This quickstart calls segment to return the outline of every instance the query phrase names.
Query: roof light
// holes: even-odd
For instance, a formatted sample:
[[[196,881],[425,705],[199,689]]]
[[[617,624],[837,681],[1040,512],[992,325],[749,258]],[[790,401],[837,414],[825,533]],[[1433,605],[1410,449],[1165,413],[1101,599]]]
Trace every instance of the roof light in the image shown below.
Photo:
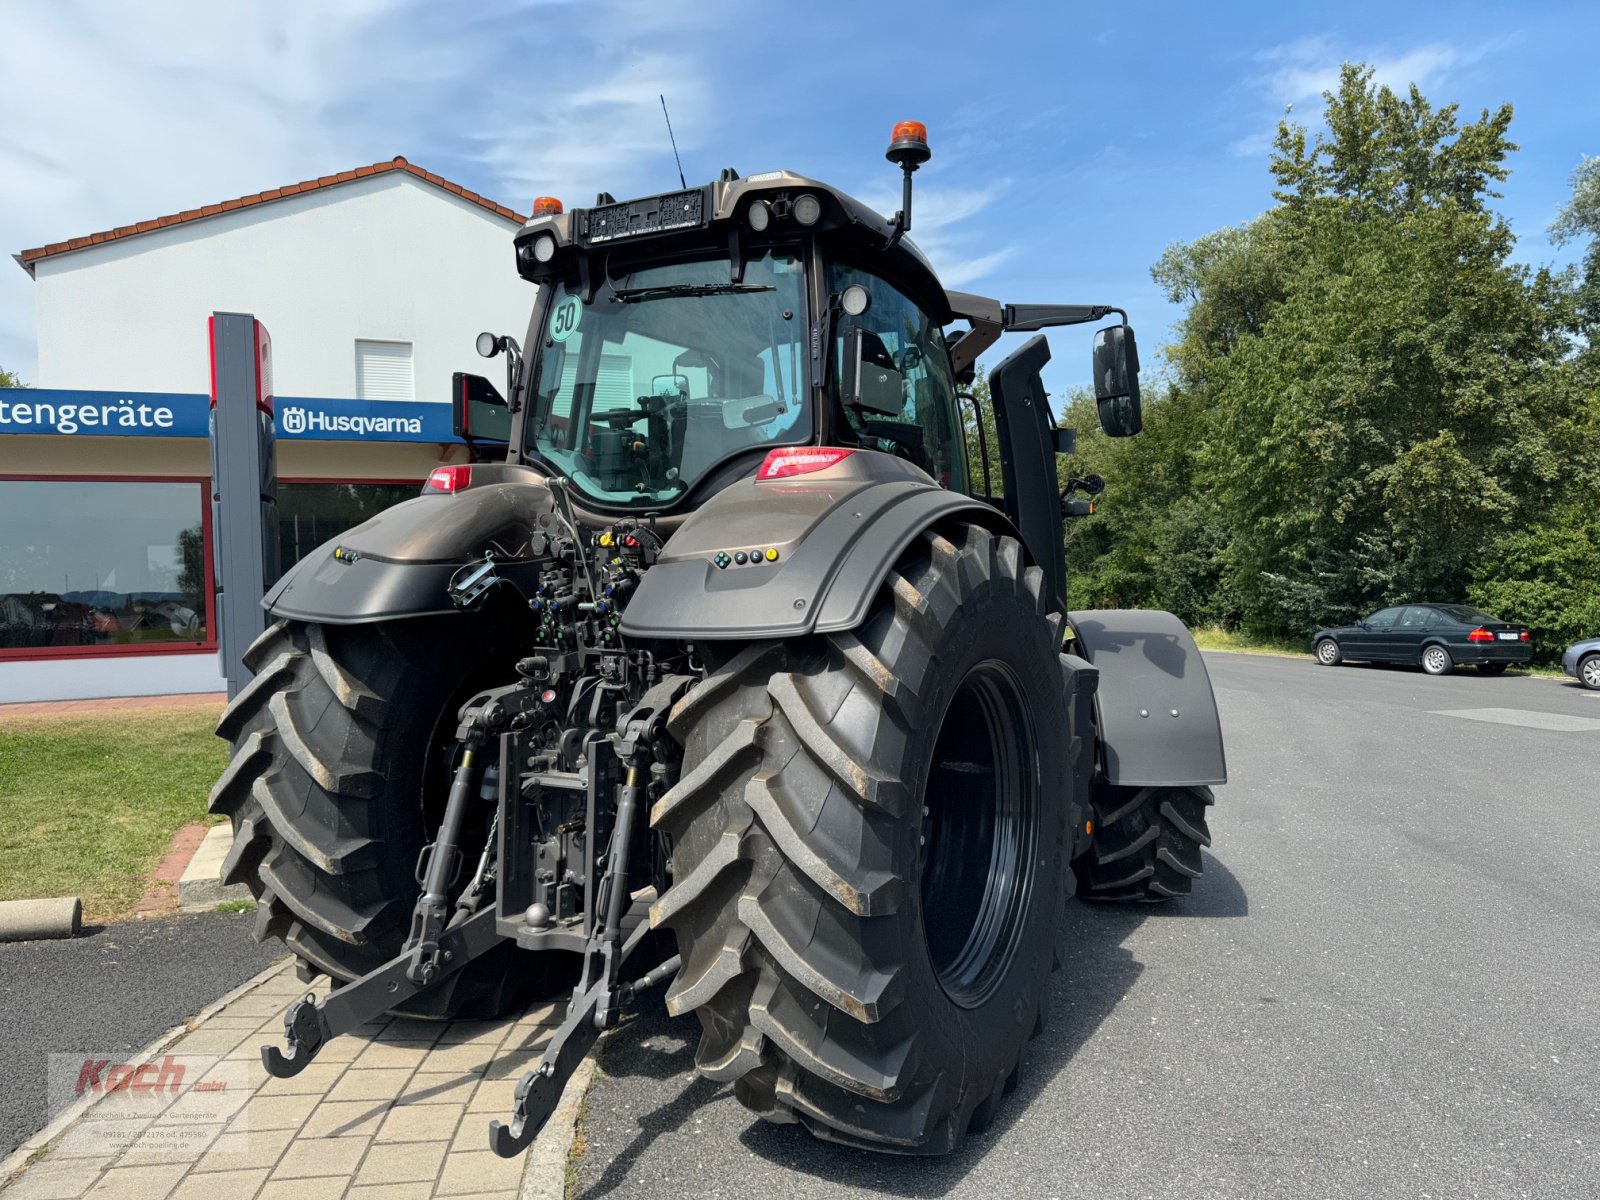
[[[471,483],[472,469],[470,465],[437,466],[430,472],[423,491],[453,494],[469,487]]]
[[[893,127],[890,145],[885,155],[891,162],[914,169],[931,158],[931,151],[929,147],[926,126],[920,121],[901,121]]]
[[[833,447],[816,447],[808,446],[776,449],[769,451],[756,477],[758,481],[770,481],[824,470],[833,467],[854,453],[852,449]]]
[[[536,238],[532,244],[532,253],[535,260],[542,263],[550,262],[557,249],[555,239],[546,233]]]
[[[767,204],[760,200],[754,200],[747,209],[747,221],[750,228],[757,233],[765,231],[770,223],[771,213]]]
[[[561,215],[565,210],[560,199],[548,196],[541,196],[534,199],[532,207],[532,217],[537,217]]]
[[[802,194],[793,201],[793,215],[796,221],[805,226],[813,225],[820,219],[822,208],[819,200],[812,194]]]

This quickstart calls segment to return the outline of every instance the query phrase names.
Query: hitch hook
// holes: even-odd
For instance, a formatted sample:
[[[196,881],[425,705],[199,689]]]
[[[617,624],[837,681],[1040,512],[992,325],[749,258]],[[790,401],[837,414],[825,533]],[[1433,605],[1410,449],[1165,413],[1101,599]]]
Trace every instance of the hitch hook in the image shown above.
[[[278,1078],[290,1078],[300,1073],[315,1057],[332,1035],[314,995],[308,993],[288,1009],[284,1017],[287,1054],[271,1043],[260,1048],[263,1065],[269,1074]]]

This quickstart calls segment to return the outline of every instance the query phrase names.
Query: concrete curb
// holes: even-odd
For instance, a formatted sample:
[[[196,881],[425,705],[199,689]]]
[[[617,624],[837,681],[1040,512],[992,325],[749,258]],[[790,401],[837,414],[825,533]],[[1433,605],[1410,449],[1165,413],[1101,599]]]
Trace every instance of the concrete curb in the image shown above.
[[[519,1200],[564,1200],[566,1185],[566,1167],[576,1133],[577,1120],[594,1075],[599,1048],[598,1044],[573,1074],[550,1120],[526,1152],[528,1157],[519,1194]]]
[[[233,830],[230,822],[224,822],[210,828],[183,871],[178,884],[178,904],[180,912],[206,911],[225,901],[252,900],[249,888],[243,884],[223,885],[220,878],[223,863],[233,844]]]
[[[15,942],[76,937],[81,930],[82,902],[78,897],[62,897],[0,901],[0,942]]]
[[[166,1031],[128,1060],[130,1065],[136,1067],[152,1060],[221,1009],[289,968],[292,960],[286,957],[204,1007],[195,1017]],[[0,1165],[0,1189],[10,1185],[36,1152],[47,1147],[64,1133],[81,1116],[102,1099],[100,1095],[89,1092],[65,1109],[42,1129],[20,1145]]]

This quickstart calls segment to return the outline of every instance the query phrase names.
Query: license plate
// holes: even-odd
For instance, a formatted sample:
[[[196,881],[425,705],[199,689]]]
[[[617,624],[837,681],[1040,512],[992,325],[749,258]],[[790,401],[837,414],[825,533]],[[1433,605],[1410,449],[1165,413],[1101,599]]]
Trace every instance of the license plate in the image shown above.
[[[1498,640],[1505,641],[1517,641],[1520,637],[1519,633],[1511,632],[1501,632],[1496,635]]]

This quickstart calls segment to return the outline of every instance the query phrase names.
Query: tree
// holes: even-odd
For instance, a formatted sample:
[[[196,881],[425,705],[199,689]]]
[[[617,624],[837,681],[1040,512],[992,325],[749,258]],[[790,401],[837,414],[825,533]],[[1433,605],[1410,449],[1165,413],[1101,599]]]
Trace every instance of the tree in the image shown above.
[[[20,388],[26,386],[18,375],[3,368],[0,368],[0,388]]]
[[[1455,105],[1435,109],[1413,86],[1404,96],[1374,85],[1370,68],[1345,66],[1336,91],[1326,94],[1325,131],[1281,124],[1271,162],[1275,204],[1255,220],[1168,248],[1151,273],[1185,315],[1166,354],[1171,377],[1146,389],[1145,433],[1119,442],[1082,432],[1076,471],[1097,470],[1109,483],[1094,516],[1072,524],[1071,603],[1165,606],[1192,623],[1237,623],[1263,634],[1298,635],[1393,602],[1472,599],[1535,625],[1547,643],[1587,620],[1600,566],[1582,552],[1600,530],[1600,355],[1571,352],[1589,317],[1574,274],[1530,270],[1510,261],[1514,237],[1492,204],[1514,152],[1508,105],[1463,123]],[[1556,235],[1600,237],[1600,167],[1585,159]],[[1093,400],[1077,397],[1068,423],[1093,430]]]
[[[1591,350],[1600,348],[1600,260],[1600,157],[1584,156],[1572,176],[1573,196],[1560,212],[1550,231],[1558,245],[1588,237],[1590,241],[1583,259],[1576,303]]]

